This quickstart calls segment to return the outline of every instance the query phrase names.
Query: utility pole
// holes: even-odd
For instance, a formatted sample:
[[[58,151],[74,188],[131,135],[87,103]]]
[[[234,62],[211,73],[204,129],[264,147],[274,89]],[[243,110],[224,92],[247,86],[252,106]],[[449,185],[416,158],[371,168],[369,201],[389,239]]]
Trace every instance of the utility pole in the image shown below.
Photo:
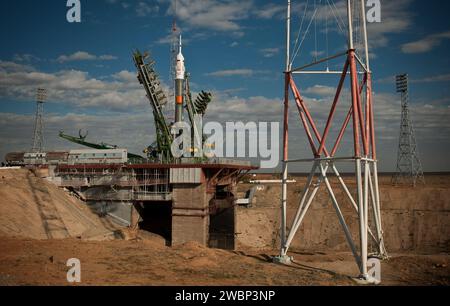
[[[401,94],[401,104],[402,110],[399,143],[396,173],[393,178],[393,184],[397,185],[402,183],[411,185],[416,186],[418,182],[425,184],[425,181],[421,162],[419,158],[417,144],[412,122],[410,117],[409,104],[408,75],[406,74],[396,76],[396,84],[397,92]]]
[[[43,122],[44,108],[44,104],[47,98],[47,93],[46,89],[38,88],[36,96],[36,114],[35,118],[34,137],[33,141],[32,152],[38,153],[43,152],[44,148],[43,149],[44,144],[43,133]]]

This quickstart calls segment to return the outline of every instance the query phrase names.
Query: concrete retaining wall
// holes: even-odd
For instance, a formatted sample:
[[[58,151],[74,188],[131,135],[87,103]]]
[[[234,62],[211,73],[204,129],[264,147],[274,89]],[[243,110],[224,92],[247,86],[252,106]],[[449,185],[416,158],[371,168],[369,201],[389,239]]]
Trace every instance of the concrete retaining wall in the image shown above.
[[[382,212],[386,246],[389,252],[408,252],[427,253],[450,252],[450,191],[446,182],[435,185],[431,183],[425,187],[414,188],[404,187],[400,188],[390,186],[385,178],[385,183],[381,185]],[[279,248],[280,192],[280,186],[271,185],[266,187],[264,191],[257,192],[256,204],[251,208],[238,207],[237,216],[237,248],[243,248],[253,247],[258,248]],[[292,243],[292,250],[319,251],[334,250],[338,251],[349,250],[346,240],[326,190],[321,189],[319,195],[306,217],[303,225]],[[354,237],[358,240],[358,220],[356,214],[348,202],[342,202],[345,198],[343,192],[335,188],[337,197],[342,203],[342,209]],[[289,185],[288,222],[289,227],[296,212],[302,186],[300,181],[295,185]],[[245,186],[240,189],[250,188]]]

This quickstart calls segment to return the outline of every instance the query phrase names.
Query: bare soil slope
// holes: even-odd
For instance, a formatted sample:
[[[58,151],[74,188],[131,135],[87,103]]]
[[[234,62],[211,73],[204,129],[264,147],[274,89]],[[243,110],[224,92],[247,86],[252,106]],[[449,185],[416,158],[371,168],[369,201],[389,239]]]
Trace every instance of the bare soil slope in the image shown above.
[[[0,170],[0,236],[23,237],[37,239],[57,239],[68,238],[97,239],[101,240],[113,237],[116,227],[105,219],[101,219],[88,208],[85,204],[69,194],[43,179],[35,176],[32,172],[24,169],[18,170]]]

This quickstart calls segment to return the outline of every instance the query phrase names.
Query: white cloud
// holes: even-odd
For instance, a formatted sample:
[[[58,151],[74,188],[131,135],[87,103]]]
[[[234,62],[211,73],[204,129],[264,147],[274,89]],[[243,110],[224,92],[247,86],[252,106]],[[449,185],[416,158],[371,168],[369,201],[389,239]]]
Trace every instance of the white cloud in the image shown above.
[[[241,76],[251,76],[254,74],[254,70],[250,69],[235,69],[231,70],[222,70],[209,73],[208,73],[205,75],[216,77],[222,77]]]
[[[302,91],[306,94],[316,95],[321,96],[330,96],[335,94],[336,90],[336,88],[327,86],[317,85],[312,86],[314,87],[310,87]]]
[[[86,72],[75,70],[63,70],[53,73],[48,73],[36,71],[27,68],[20,65],[8,62],[0,62],[0,98],[6,98],[10,100],[23,101],[33,101],[36,87],[43,87],[48,89],[48,96],[49,102],[67,103],[81,107],[99,107],[103,109],[124,110],[129,108],[133,108],[137,109],[145,107],[147,103],[145,96],[145,92],[138,82],[134,73],[127,71],[122,71],[112,75],[111,81],[97,79],[92,77]]]
[[[266,122],[279,121],[282,117],[282,101],[278,98],[269,98],[261,96],[255,96],[244,98],[237,96],[229,96],[223,92],[213,92],[213,101],[208,108],[207,121],[217,121],[221,122],[232,121],[268,121]]]
[[[19,64],[14,62],[8,61],[4,61],[0,60],[0,73],[22,72],[29,72],[34,71],[34,68],[33,67],[29,65]]]
[[[49,74],[38,72],[22,72],[8,73],[8,83],[5,87],[4,71],[0,75],[0,97],[5,97],[5,93],[10,93],[14,99],[24,98],[32,101],[36,85],[48,84],[50,98],[89,108],[98,107],[104,111],[110,109],[120,109],[122,113],[110,113],[95,115],[80,114],[46,115],[45,134],[47,148],[52,150],[75,148],[73,144],[57,139],[58,131],[62,130],[75,136],[80,128],[91,130],[89,140],[96,142],[104,141],[126,147],[132,152],[138,153],[154,140],[154,130],[150,108],[144,96],[144,92],[137,83],[133,72],[121,71],[113,75],[110,81],[102,81],[92,78],[86,73],[78,71],[62,71],[55,74]],[[429,100],[411,105],[411,112],[426,170],[450,170],[450,165],[444,156],[450,147],[449,135],[450,131],[450,109],[447,104],[441,105]],[[213,99],[205,119],[211,121],[225,122],[230,121],[280,122],[282,118],[282,99],[261,96],[241,97],[225,91],[213,92]],[[376,116],[376,123],[381,171],[391,171],[395,165],[401,110],[399,98],[397,94],[375,93],[374,97]],[[32,130],[33,116],[0,113],[0,155],[12,151],[29,149]],[[320,131],[323,129],[334,93],[331,87],[316,85],[301,91]],[[291,148],[292,157],[309,156],[306,139],[298,118],[298,114],[293,104],[290,116]],[[333,140],[349,108],[350,102],[348,89],[344,89],[330,134],[330,142]],[[352,134],[350,125],[340,155],[352,154],[348,137]],[[442,151],[442,155],[435,155]]]
[[[263,48],[265,49],[261,49],[260,51],[264,57],[269,58],[273,57],[278,54],[279,54],[280,50],[280,48]]]
[[[115,60],[118,58],[117,57],[110,55],[104,55],[96,56],[84,51],[78,51],[74,53],[69,55],[62,55],[57,58],[57,62],[62,63],[76,61],[91,61],[95,60],[106,61]]]
[[[15,54],[13,58],[14,61],[17,62],[25,62],[40,61],[41,59],[33,55],[29,54]]]
[[[235,32],[239,33],[242,27],[238,22],[248,17],[253,4],[251,0],[234,1],[214,0],[179,0],[177,6],[177,17],[190,26],[196,28],[200,28],[219,31]],[[175,10],[175,4],[172,0],[168,12],[171,15]]]
[[[425,77],[418,79],[413,79],[412,78],[411,83],[429,83],[442,82],[446,82],[450,81],[450,74],[440,74],[442,75],[437,75]]]
[[[325,54],[325,51],[311,51],[310,54],[313,58],[317,58]]]
[[[169,44],[170,46],[173,42],[174,37],[178,40],[180,33],[182,33],[181,27],[180,29],[179,27],[175,33],[174,34],[171,30],[166,36],[159,38],[156,42],[157,44],[161,44],[165,45]],[[184,36],[182,37],[183,45],[187,45],[191,42],[191,38],[186,38],[186,36]],[[195,34],[190,37],[192,37],[201,38],[199,34],[200,33],[195,33]]]
[[[265,75],[270,74],[270,71],[266,70],[257,70],[245,68],[239,68],[241,69],[220,70],[204,74],[208,76],[219,77],[230,77],[235,76],[248,77],[256,75]]]
[[[110,55],[100,55],[99,57],[98,55],[98,60],[105,61],[116,60],[117,58],[116,56]]]
[[[257,7],[255,11],[255,15],[260,18],[265,19],[270,19],[274,17],[274,16],[278,16],[285,12],[286,10],[286,5],[274,4],[268,4],[261,7]]]
[[[119,81],[125,82],[131,84],[134,82],[136,82],[137,78],[136,73],[135,73],[125,70],[122,71],[113,75],[113,78]]]
[[[149,3],[144,1],[140,1],[136,6],[135,9],[137,16],[142,17],[148,16],[149,15],[153,13],[158,13],[159,11],[159,6],[153,3]]]
[[[411,29],[414,24],[414,14],[411,10],[413,0],[398,0],[394,1],[382,1],[381,8],[381,23],[368,23],[368,27],[369,43],[372,48],[384,47],[388,45],[390,41],[388,35],[393,34],[398,34],[403,33]]]
[[[142,17],[149,15],[147,14],[155,13],[159,11],[159,6],[151,3],[147,3],[146,1],[138,1],[140,2],[136,3],[135,10],[137,16]],[[127,0],[105,0],[107,3],[112,4],[120,4],[121,7],[126,10],[130,8],[133,5]]]
[[[408,54],[412,54],[425,53],[430,51],[434,48],[438,46],[445,40],[450,38],[450,31],[442,33],[433,34],[426,37],[420,40],[404,44],[401,47],[402,52]]]

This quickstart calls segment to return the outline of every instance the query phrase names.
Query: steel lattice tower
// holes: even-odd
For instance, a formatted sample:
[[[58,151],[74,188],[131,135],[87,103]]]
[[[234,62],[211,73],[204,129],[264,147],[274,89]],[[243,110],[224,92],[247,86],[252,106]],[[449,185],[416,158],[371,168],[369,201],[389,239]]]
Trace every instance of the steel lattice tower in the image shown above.
[[[400,132],[398,154],[397,165],[397,169],[393,179],[393,184],[410,183],[415,186],[418,182],[425,183],[422,167],[418,154],[417,144],[409,110],[408,74],[403,74],[396,77],[396,82],[397,92],[401,94],[401,103],[402,111]]]
[[[42,88],[38,88],[36,96],[36,107],[37,105],[36,112],[33,143],[32,152],[43,152],[44,139],[43,138],[43,124],[44,106],[47,96],[47,91]]]
[[[284,96],[283,151],[283,173],[281,203],[280,238],[280,255],[274,258],[275,262],[286,264],[292,262],[288,253],[296,235],[300,232],[308,212],[312,206],[317,204],[318,193],[325,187],[359,271],[358,281],[365,283],[379,283],[370,270],[372,256],[384,259],[388,257],[384,242],[384,235],[381,210],[381,201],[378,177],[378,162],[374,108],[375,102],[372,89],[372,72],[370,62],[365,0],[347,0],[347,25],[335,15],[336,23],[345,36],[343,28],[347,26],[347,50],[318,59],[314,58],[312,62],[299,67],[293,66],[295,58],[300,52],[303,40],[297,40],[291,57],[291,0],[288,0],[286,23],[286,58]],[[327,118],[326,124],[320,124],[323,120],[316,114],[310,112],[310,101],[303,96],[304,75],[333,75],[341,75],[329,111],[322,112],[321,116]],[[287,226],[287,205],[289,196],[287,183],[290,164],[310,163],[311,170],[299,198],[299,204],[290,227]],[[290,105],[291,95],[305,134],[305,145],[310,146],[312,154],[310,158],[292,158],[289,151],[290,141],[289,133],[290,127]],[[358,221],[358,238],[353,233],[347,222],[349,217],[343,214],[342,209],[344,202],[351,205]],[[353,176],[344,179],[339,169],[344,164],[354,168]],[[343,65],[343,70],[330,71],[326,63],[340,59]],[[351,145],[352,153],[348,154],[350,147],[343,141],[347,131],[352,137]],[[337,196],[337,187],[344,191],[344,196]],[[342,93],[345,87],[351,94],[349,98]],[[330,12],[335,9],[329,2],[326,7]],[[309,23],[313,23],[318,8],[314,12]],[[352,186],[345,182],[350,179],[354,180]],[[317,230],[323,226],[319,224],[314,224]],[[299,33],[303,32],[301,23]],[[346,88],[346,80],[350,81]],[[337,183],[333,185],[331,179]]]

